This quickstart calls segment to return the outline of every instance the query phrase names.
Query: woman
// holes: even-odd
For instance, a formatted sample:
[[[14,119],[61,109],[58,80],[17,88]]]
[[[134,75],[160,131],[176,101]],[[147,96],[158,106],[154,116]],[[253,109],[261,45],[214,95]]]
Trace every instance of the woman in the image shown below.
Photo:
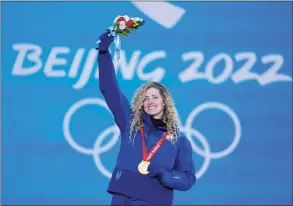
[[[116,78],[114,67],[108,49],[113,40],[113,36],[108,31],[100,36],[98,61],[99,69],[99,82],[100,90],[104,97],[108,106],[112,113],[121,133],[121,143],[120,150],[115,168],[107,191],[113,195],[111,205],[135,204],[140,205],[172,205],[173,199],[173,190],[179,190],[184,191],[190,189],[196,181],[194,164],[192,157],[192,150],[190,142],[179,131],[177,114],[171,96],[164,86],[158,83],[152,82],[146,84],[138,89],[130,105],[124,94],[120,90]]]

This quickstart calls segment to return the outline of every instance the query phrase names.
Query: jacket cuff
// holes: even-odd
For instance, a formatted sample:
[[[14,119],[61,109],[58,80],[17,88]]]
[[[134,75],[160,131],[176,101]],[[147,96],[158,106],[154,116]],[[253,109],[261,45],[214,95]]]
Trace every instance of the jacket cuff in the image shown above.
[[[99,50],[99,54],[104,54],[108,53],[108,50]]]

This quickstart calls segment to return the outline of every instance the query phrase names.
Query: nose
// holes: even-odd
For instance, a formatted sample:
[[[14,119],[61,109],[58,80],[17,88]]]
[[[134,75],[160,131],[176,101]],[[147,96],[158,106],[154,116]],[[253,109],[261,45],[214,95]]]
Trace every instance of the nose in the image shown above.
[[[151,105],[155,102],[154,99],[150,99],[149,101],[149,105]]]

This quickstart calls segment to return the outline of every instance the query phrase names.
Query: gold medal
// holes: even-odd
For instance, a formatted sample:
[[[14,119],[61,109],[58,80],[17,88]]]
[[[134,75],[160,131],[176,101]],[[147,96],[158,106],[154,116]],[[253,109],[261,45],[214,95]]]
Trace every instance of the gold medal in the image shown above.
[[[150,163],[151,162],[143,161],[138,165],[138,170],[141,174],[145,175],[149,173],[147,170]]]
[[[166,137],[168,134],[169,133],[165,132],[162,138],[155,144],[148,155],[144,139],[144,135],[143,128],[141,128],[140,131],[142,139],[142,146],[143,158],[142,162],[138,165],[138,170],[141,174],[145,175],[149,173],[148,170],[148,166],[150,165],[150,161],[161,146],[166,138]]]

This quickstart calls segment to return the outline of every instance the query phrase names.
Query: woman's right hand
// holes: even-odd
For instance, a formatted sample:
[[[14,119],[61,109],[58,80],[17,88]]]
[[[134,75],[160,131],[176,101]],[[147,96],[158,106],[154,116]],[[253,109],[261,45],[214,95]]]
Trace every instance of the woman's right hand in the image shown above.
[[[110,31],[108,28],[107,31],[102,34],[99,38],[100,42],[99,43],[99,50],[107,51],[114,39],[114,35],[113,37],[110,33]]]

